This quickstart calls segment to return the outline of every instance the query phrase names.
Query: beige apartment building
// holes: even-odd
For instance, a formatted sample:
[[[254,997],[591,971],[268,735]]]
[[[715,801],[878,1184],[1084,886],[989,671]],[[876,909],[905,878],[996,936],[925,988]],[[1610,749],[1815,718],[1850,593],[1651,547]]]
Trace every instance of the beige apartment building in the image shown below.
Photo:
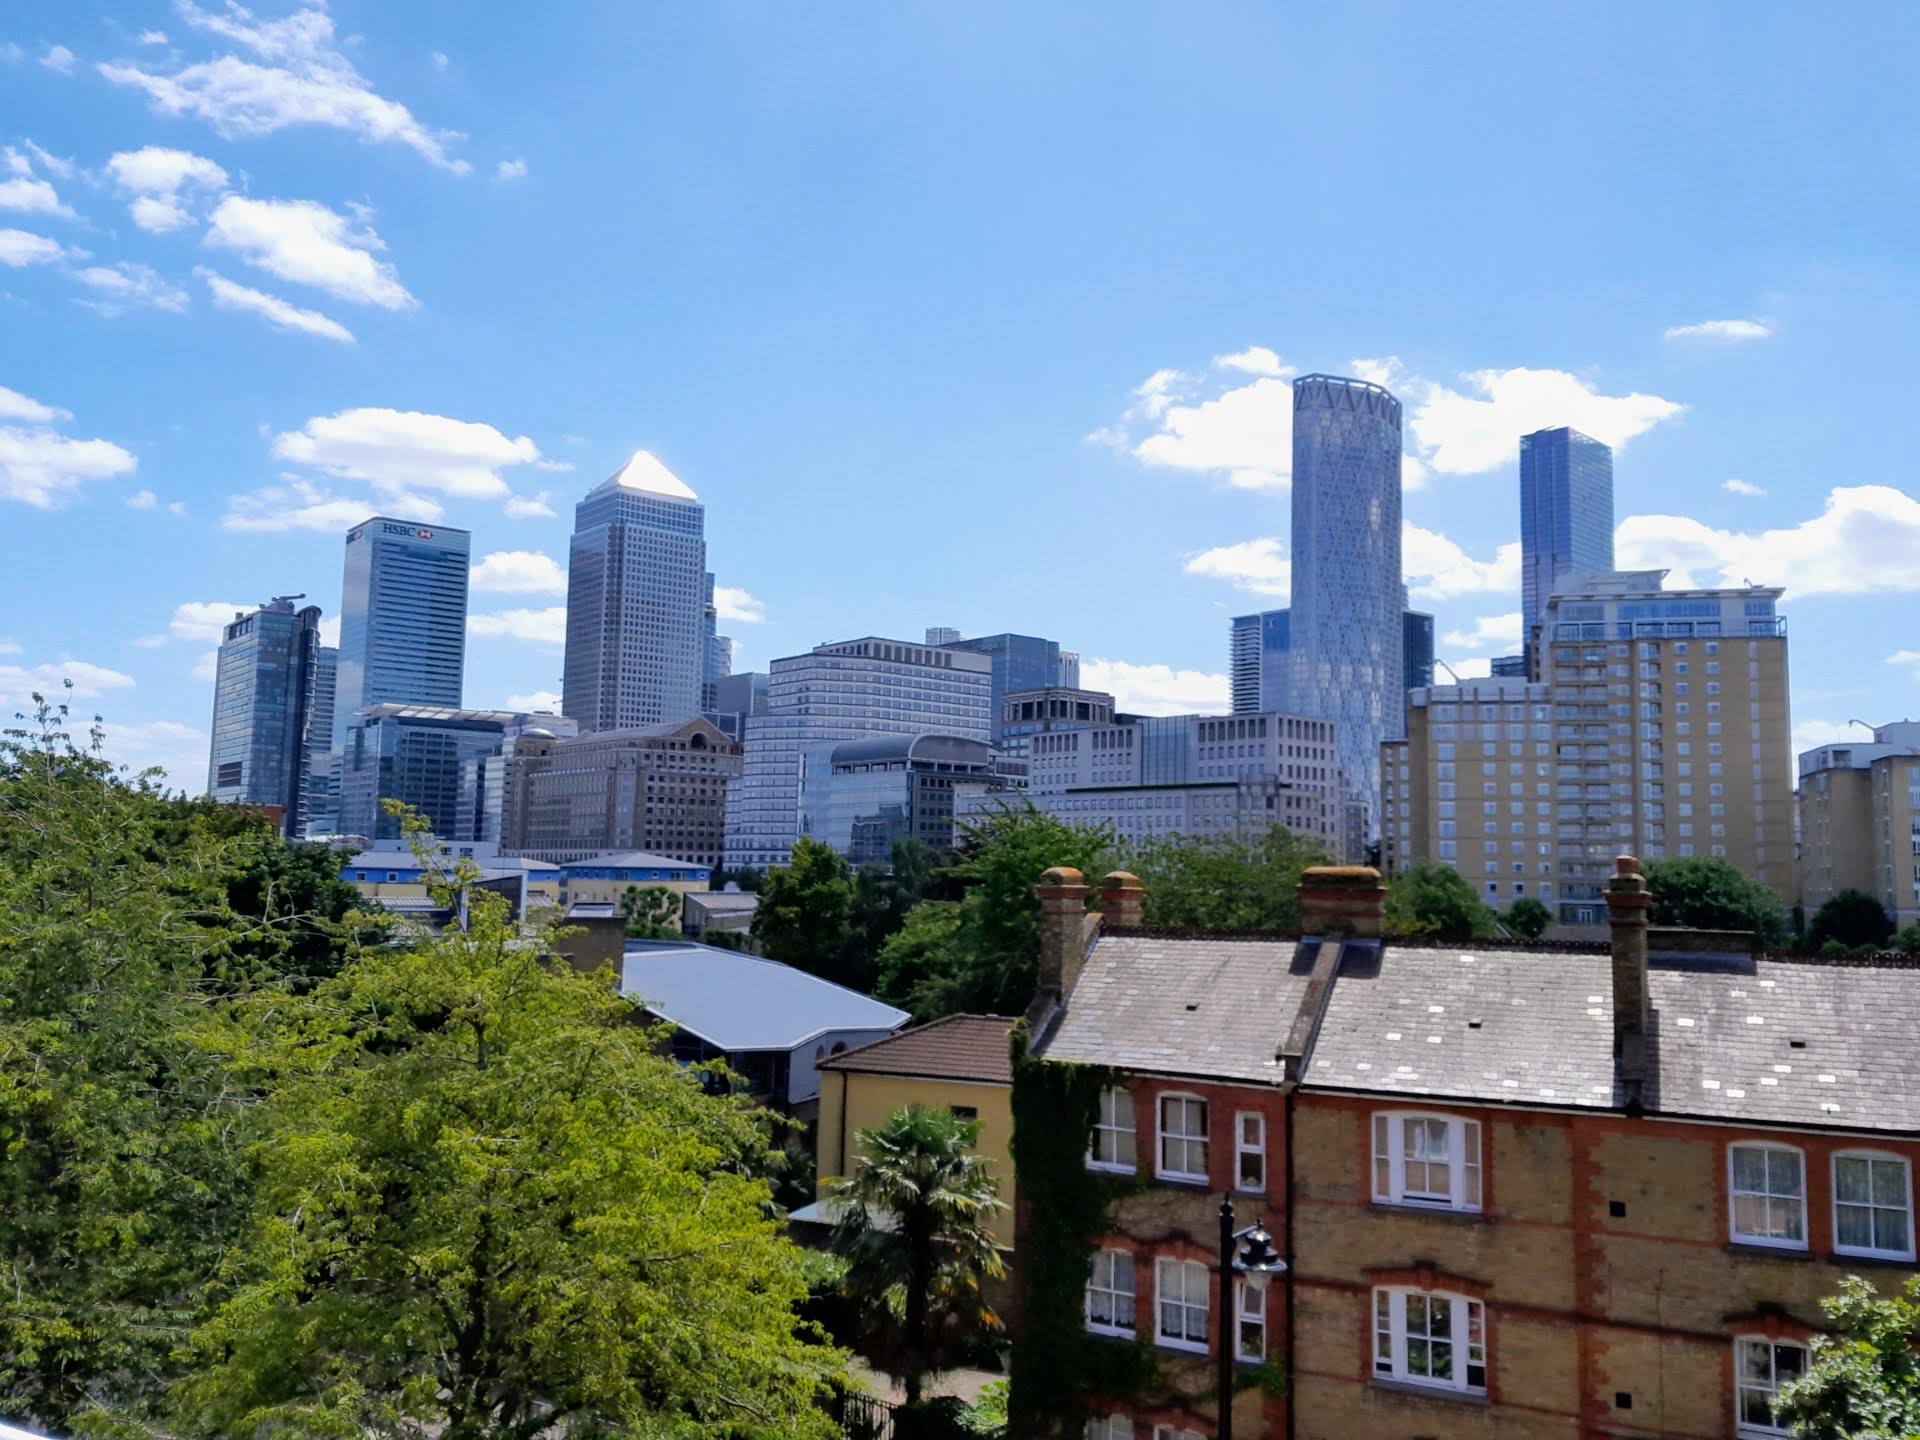
[[[1838,892],[1852,888],[1875,896],[1900,928],[1920,922],[1920,721],[1903,721],[1873,728],[1872,743],[1833,743],[1799,755],[1800,899],[1809,917]]]
[[[1383,820],[1383,861],[1396,870],[1424,860],[1453,864],[1502,909],[1524,893],[1544,900],[1564,925],[1604,924],[1604,891],[1616,854],[1632,852],[1648,860],[1694,856],[1724,858],[1789,901],[1796,896],[1785,632],[1776,588],[1662,590],[1663,570],[1587,576],[1548,602],[1536,680],[1473,681],[1408,692],[1408,740],[1382,746],[1383,776],[1392,776],[1393,793]]]
[[[521,738],[516,742],[505,783],[501,827],[501,850],[561,864],[611,852],[643,852],[711,868],[721,863],[728,784],[741,774],[743,745],[703,718],[676,724],[592,732],[571,738]]]

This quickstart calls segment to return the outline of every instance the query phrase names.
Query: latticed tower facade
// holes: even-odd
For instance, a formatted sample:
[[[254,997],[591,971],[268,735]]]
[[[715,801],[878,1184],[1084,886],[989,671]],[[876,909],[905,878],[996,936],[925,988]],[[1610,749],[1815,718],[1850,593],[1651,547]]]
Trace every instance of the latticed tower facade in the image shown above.
[[[1315,374],[1294,381],[1292,505],[1292,591],[1290,648],[1293,658],[1292,709],[1334,721],[1340,762],[1354,795],[1365,805],[1369,830],[1377,829],[1379,810],[1378,756],[1381,743],[1404,733],[1404,589],[1401,566],[1401,406],[1389,390],[1359,380]]]

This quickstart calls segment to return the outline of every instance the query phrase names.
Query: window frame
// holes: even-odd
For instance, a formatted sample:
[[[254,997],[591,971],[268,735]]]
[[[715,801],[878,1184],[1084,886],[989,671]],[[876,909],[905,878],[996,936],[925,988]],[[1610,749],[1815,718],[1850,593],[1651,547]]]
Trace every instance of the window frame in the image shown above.
[[[1833,1250],[1836,1254],[1884,1260],[1911,1261],[1916,1257],[1913,1205],[1913,1166],[1907,1158],[1894,1152],[1867,1148],[1836,1149],[1830,1157],[1829,1172]],[[1870,1218],[1873,1211],[1892,1208],[1875,1203],[1871,1198],[1863,1207],[1857,1202],[1842,1202],[1838,1177],[1839,1165],[1844,1159],[1899,1164],[1904,1176],[1904,1249],[1886,1250],[1875,1247],[1861,1247],[1844,1244],[1840,1237],[1840,1210],[1843,1203],[1855,1208],[1867,1208]]]
[[[1137,1105],[1131,1088],[1123,1084],[1103,1088],[1099,1093],[1093,1129],[1090,1137],[1086,1165],[1087,1169],[1119,1174],[1136,1174],[1138,1170],[1138,1132]],[[1099,1158],[1100,1139],[1103,1135],[1114,1137],[1114,1152],[1117,1157],[1119,1137],[1124,1136],[1133,1144],[1134,1160],[1130,1163],[1118,1159],[1108,1160]],[[1122,1127],[1117,1118],[1118,1109],[1117,1097],[1124,1096],[1131,1116],[1131,1124]],[[1116,1118],[1108,1121],[1110,1111]],[[1110,1097],[1116,1102],[1110,1107]]]
[[[1138,1315],[1138,1259],[1131,1251],[1104,1248],[1095,1252],[1085,1291],[1083,1307],[1086,1331],[1091,1334],[1131,1338],[1135,1337]],[[1131,1322],[1123,1327],[1112,1323],[1096,1321],[1093,1312],[1093,1301],[1096,1290],[1110,1297],[1127,1296]],[[1116,1262],[1123,1259],[1127,1262],[1129,1288],[1124,1291],[1118,1288],[1113,1271]],[[1108,1285],[1099,1285],[1098,1267],[1104,1259],[1109,1266]]]
[[[1134,1440],[1135,1427],[1131,1416],[1117,1411],[1104,1415],[1090,1416],[1083,1432],[1085,1440]]]
[[[1234,1118],[1234,1151],[1235,1159],[1233,1187],[1239,1193],[1262,1195],[1267,1194],[1267,1130],[1265,1113],[1256,1111],[1238,1111]],[[1247,1156],[1257,1156],[1259,1168],[1259,1178],[1257,1185],[1249,1185],[1243,1177],[1243,1163]],[[1249,1144],[1243,1126],[1250,1120],[1257,1126],[1257,1140]]]
[[[1236,1277],[1233,1315],[1234,1321],[1233,1341],[1235,1362],[1241,1364],[1261,1364],[1267,1359],[1268,1329],[1267,1307],[1269,1286],[1264,1278]],[[1258,1325],[1258,1348],[1250,1353],[1245,1345],[1245,1327]],[[1254,1308],[1249,1308],[1249,1299],[1257,1302]]]
[[[1153,1335],[1155,1347],[1199,1354],[1209,1354],[1211,1340],[1212,1302],[1209,1268],[1199,1262],[1163,1256],[1155,1259]],[[1171,1302],[1185,1310],[1198,1310],[1201,1319],[1203,1338],[1196,1341],[1183,1334],[1170,1334],[1164,1329],[1165,1308]],[[1179,1301],[1169,1302],[1168,1296],[1171,1288],[1165,1281],[1170,1269],[1183,1274]],[[1197,1304],[1190,1297],[1188,1267],[1198,1273],[1201,1297]]]
[[[1469,1214],[1483,1213],[1485,1204],[1484,1125],[1477,1119],[1445,1112],[1417,1110],[1377,1110],[1371,1116],[1369,1187],[1374,1203],[1417,1209]],[[1430,1191],[1409,1194],[1406,1183],[1407,1123],[1441,1122],[1448,1128],[1449,1189],[1445,1199]],[[1381,1165],[1386,1165],[1386,1186],[1381,1184]],[[1470,1189],[1479,1192],[1469,1199]],[[1474,1183],[1469,1186],[1469,1171]]]
[[[1206,1168],[1211,1158],[1211,1121],[1210,1106],[1206,1098],[1193,1092],[1179,1091],[1162,1091],[1155,1097],[1155,1174],[1158,1179],[1209,1185],[1210,1179]],[[1199,1105],[1202,1129],[1197,1137],[1185,1132],[1170,1135],[1166,1127],[1168,1101],[1179,1101]],[[1167,1142],[1170,1137],[1184,1146],[1198,1144],[1201,1148],[1202,1169],[1198,1171],[1170,1169],[1167,1165]]]
[[[1370,1302],[1369,1332],[1372,1343],[1370,1375],[1373,1380],[1480,1398],[1488,1393],[1489,1357],[1489,1334],[1485,1302],[1460,1292],[1439,1289],[1425,1290],[1411,1286],[1374,1286]],[[1454,1357],[1454,1378],[1445,1380],[1415,1374],[1408,1368],[1407,1353],[1410,1337],[1407,1319],[1407,1301],[1415,1296],[1425,1301],[1444,1300],[1450,1305],[1447,1342]],[[1471,1384],[1467,1372],[1474,1366],[1472,1333],[1476,1313],[1479,1321],[1479,1367],[1483,1373],[1479,1385]],[[1387,1369],[1383,1371],[1380,1344],[1383,1333],[1388,1342]],[[1381,1330],[1380,1307],[1383,1297],[1388,1307],[1387,1329]]]
[[[1728,1141],[1726,1161],[1728,1233],[1730,1243],[1781,1250],[1804,1252],[1812,1248],[1808,1221],[1808,1177],[1805,1150],[1800,1147],[1773,1140],[1755,1140]],[[1798,1241],[1743,1232],[1739,1227],[1737,1200],[1743,1196],[1755,1196],[1769,1202],[1784,1202],[1786,1198],[1772,1193],[1741,1190],[1736,1185],[1736,1156],[1741,1149],[1791,1154],[1798,1160],[1800,1183],[1798,1197],[1801,1236]]]
[[[1775,1339],[1763,1334],[1736,1335],[1733,1340],[1732,1375],[1733,1408],[1736,1436],[1743,1440],[1769,1440],[1792,1433],[1785,1427],[1770,1423],[1756,1424],[1746,1421],[1742,1416],[1744,1394],[1759,1388],[1743,1380],[1742,1360],[1745,1347],[1752,1345],[1766,1346],[1768,1354],[1770,1383],[1765,1392],[1768,1396],[1777,1396],[1780,1386],[1778,1371],[1778,1350],[1787,1348],[1799,1351],[1802,1357],[1800,1375],[1804,1376],[1811,1363],[1811,1348],[1800,1341]]]

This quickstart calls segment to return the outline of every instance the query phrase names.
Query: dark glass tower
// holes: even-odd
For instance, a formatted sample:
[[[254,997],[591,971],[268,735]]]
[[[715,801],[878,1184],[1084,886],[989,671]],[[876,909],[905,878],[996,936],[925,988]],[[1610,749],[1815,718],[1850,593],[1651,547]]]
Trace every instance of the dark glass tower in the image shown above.
[[[292,597],[278,597],[251,614],[239,614],[224,628],[217,664],[208,782],[209,796],[219,801],[281,808],[281,834],[295,838],[302,833],[308,792],[310,719],[314,708],[320,613],[317,605],[295,610]]]
[[[346,538],[334,728],[334,751],[343,752],[358,709],[377,704],[418,704],[458,708],[462,695],[471,536],[464,530],[376,516],[351,530]]]
[[[1290,663],[1290,612],[1286,608],[1231,618],[1230,676],[1232,713],[1286,712]]]
[[[1520,439],[1520,491],[1523,576],[1523,638],[1529,656],[1548,601],[1559,582],[1572,572],[1612,571],[1614,562],[1613,501],[1613,459],[1610,447],[1571,428],[1562,427],[1527,434]]]

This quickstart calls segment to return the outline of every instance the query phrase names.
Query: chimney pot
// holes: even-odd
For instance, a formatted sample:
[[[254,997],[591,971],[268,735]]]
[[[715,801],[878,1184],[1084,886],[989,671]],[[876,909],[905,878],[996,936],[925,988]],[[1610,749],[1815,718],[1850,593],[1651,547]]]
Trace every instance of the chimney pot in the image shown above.
[[[1044,872],[1034,890],[1040,905],[1040,951],[1036,992],[1030,1018],[1037,1024],[1041,1016],[1070,992],[1080,972],[1090,940],[1101,919],[1086,909],[1086,899],[1092,892],[1079,870],[1069,867],[1053,867]]]
[[[1342,935],[1363,938],[1379,938],[1383,934],[1386,888],[1377,869],[1361,866],[1310,867],[1303,872],[1298,890],[1302,933],[1310,935]]]
[[[1100,888],[1102,925],[1121,927],[1133,927],[1141,924],[1144,896],[1144,888],[1137,877],[1125,871],[1114,871],[1103,877]]]

